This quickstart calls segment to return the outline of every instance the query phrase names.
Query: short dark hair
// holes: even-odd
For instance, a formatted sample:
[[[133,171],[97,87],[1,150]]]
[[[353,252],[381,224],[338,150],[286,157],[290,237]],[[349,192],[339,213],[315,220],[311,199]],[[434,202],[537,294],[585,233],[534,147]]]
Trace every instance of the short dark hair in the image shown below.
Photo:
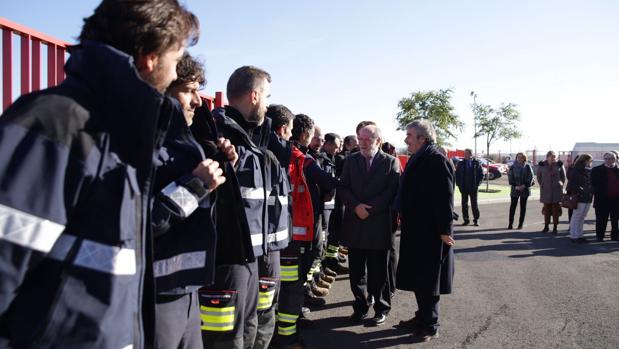
[[[384,152],[390,155],[396,156],[396,150],[395,146],[394,146],[388,142],[386,142],[382,144],[381,149]]]
[[[356,135],[349,135],[345,137],[343,141],[344,145],[350,145],[353,139],[356,139]]]
[[[270,84],[271,80],[271,77],[269,73],[259,68],[252,66],[244,66],[235,70],[230,77],[227,84],[227,96],[229,101],[239,98],[247,93],[257,89],[262,79],[266,79]]]
[[[295,115],[288,108],[283,105],[275,104],[271,104],[267,109],[265,116],[270,118],[272,120],[271,129],[275,131],[281,127],[289,124],[291,120],[295,119]]]
[[[299,140],[302,133],[306,132],[314,127],[314,121],[308,116],[304,114],[297,114],[293,120],[292,139],[295,140]]]
[[[356,130],[356,134],[358,134],[360,130],[366,126],[371,125],[376,126],[376,123],[372,121],[362,121],[357,125]]]
[[[184,83],[193,82],[198,82],[201,89],[206,83],[204,68],[203,64],[199,61],[191,56],[189,53],[185,52],[183,56],[177,65],[176,70],[177,75],[177,79],[170,84],[171,85],[167,88],[171,88]]]
[[[84,19],[84,23],[79,38],[80,42],[91,40],[103,42],[136,58],[141,54],[155,53],[160,54],[177,45],[179,49],[182,44],[193,46],[199,40],[199,22],[196,16],[179,4],[177,0],[103,0],[91,16]]]
[[[328,133],[324,135],[325,143],[326,144],[334,144],[336,139],[340,139],[341,141],[341,137],[338,134],[334,133]]]

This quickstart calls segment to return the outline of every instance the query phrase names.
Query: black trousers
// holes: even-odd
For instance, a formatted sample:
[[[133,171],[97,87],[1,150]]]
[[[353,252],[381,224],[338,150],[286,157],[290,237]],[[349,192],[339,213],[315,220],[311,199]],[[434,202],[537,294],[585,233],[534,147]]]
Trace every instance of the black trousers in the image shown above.
[[[527,204],[528,196],[514,197],[512,195],[511,200],[509,215],[509,224],[512,225],[514,221],[516,208],[519,200],[520,202],[520,210],[519,225],[522,225],[524,221],[526,213],[526,208]]]
[[[619,239],[619,198],[611,198],[613,199],[600,200],[596,201],[595,213],[596,217],[596,237],[599,239],[603,239],[605,234],[609,217],[611,221],[611,231],[610,235],[611,239],[615,240]]]
[[[478,194],[477,190],[473,191],[461,191],[461,202],[463,218],[464,221],[469,221],[469,211],[468,202],[470,197],[470,199],[472,212],[474,220],[478,220],[480,216],[478,205]]]
[[[391,246],[389,250],[388,261],[388,286],[390,294],[395,293],[396,289],[396,275],[398,260],[398,252],[396,246],[395,232],[393,232],[391,236]]]
[[[419,291],[415,291],[415,295],[418,307],[418,310],[415,314],[415,316],[419,321],[423,329],[429,331],[433,332],[437,330],[439,326],[439,304],[440,296],[436,296],[429,292]]]
[[[234,309],[234,327],[231,331],[221,332],[202,330],[202,338],[205,349],[214,349],[251,348],[256,339],[257,327],[257,309],[259,285],[259,279],[257,262],[256,261],[247,264],[223,265],[217,266],[215,284],[210,287],[213,290],[229,290],[237,292],[237,296]]]
[[[374,310],[376,314],[388,314],[391,308],[390,290],[387,281],[388,258],[389,250],[376,250],[349,248],[349,273],[351,290],[354,296],[353,308],[356,313],[367,313],[369,309],[368,298],[368,294],[373,296],[375,301],[374,306]],[[367,285],[364,277],[367,268]]]
[[[270,251],[268,256],[262,256],[258,258],[258,269],[260,278],[266,278],[276,281],[272,304],[268,309],[261,309],[261,301],[260,297],[265,295],[259,295],[257,315],[258,326],[255,341],[253,347],[255,349],[264,349],[268,348],[274,333],[276,325],[276,319],[275,310],[278,300],[280,285],[280,251]]]
[[[201,326],[200,311],[197,290],[191,293],[179,295],[157,295],[156,308],[156,329],[155,333],[156,341],[156,348],[166,349],[170,348],[177,349],[203,349],[201,330]]]

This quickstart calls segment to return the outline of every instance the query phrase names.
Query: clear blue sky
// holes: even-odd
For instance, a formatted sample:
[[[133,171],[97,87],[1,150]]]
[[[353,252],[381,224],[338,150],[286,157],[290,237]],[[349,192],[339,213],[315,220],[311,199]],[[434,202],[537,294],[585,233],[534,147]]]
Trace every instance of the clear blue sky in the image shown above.
[[[403,132],[394,131],[398,100],[414,91],[453,87],[455,111],[468,126],[453,142],[458,147],[473,147],[470,91],[476,91],[479,102],[495,105],[505,102],[517,103],[522,116],[521,129],[525,136],[510,143],[497,142],[493,148],[501,151],[537,149],[570,150],[576,141],[619,142],[619,0],[574,1],[570,0],[472,1],[451,0],[383,1],[219,1],[192,0],[184,2],[201,20],[201,40],[190,51],[204,59],[207,69],[207,94],[224,89],[228,76],[238,66],[250,64],[264,68],[273,75],[271,102],[285,104],[295,112],[309,114],[327,132],[332,131],[345,135],[353,133],[356,122],[367,119],[378,121],[387,140],[403,146]],[[99,1],[93,0],[20,1],[4,0],[0,3],[0,16],[68,41],[73,41],[80,31],[82,18],[90,14]],[[484,149],[480,138],[477,148]]]

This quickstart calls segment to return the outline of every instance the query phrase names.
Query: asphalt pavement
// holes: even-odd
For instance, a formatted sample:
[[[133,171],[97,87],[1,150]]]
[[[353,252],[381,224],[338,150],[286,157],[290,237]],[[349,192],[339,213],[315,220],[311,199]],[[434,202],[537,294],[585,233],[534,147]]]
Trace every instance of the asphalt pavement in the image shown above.
[[[456,268],[453,294],[441,296],[440,337],[426,343],[412,343],[407,332],[394,327],[399,321],[411,318],[416,308],[413,292],[398,291],[392,302],[392,310],[385,324],[376,328],[349,324],[347,318],[352,312],[352,298],[347,275],[338,276],[332,287],[326,306],[312,311],[308,318],[312,320],[315,327],[301,330],[309,347],[314,348],[514,348],[619,348],[619,243],[610,241],[573,244],[567,237],[567,210],[563,213],[558,236],[540,232],[543,227],[540,203],[535,199],[530,199],[523,230],[506,230],[508,206],[505,202],[486,202],[480,206],[481,214],[480,227],[456,225]],[[595,241],[593,208],[585,224],[585,237]]]

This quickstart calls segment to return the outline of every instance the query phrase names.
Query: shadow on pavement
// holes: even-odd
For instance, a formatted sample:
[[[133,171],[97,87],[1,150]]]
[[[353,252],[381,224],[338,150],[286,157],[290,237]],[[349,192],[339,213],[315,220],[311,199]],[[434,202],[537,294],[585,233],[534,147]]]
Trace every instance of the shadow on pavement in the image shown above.
[[[576,244],[572,242],[564,232],[557,235],[553,235],[546,233],[515,230],[501,230],[495,233],[486,233],[493,230],[489,229],[487,230],[474,231],[458,238],[461,240],[471,239],[488,240],[504,240],[499,244],[479,246],[470,248],[456,248],[454,252],[458,255],[470,253],[509,251],[522,252],[506,256],[513,258],[522,258],[536,256],[545,256],[558,257],[588,255],[604,253],[610,253],[619,250],[619,243],[613,241],[595,242],[588,233],[590,244]]]
[[[335,317],[316,320],[314,320],[315,328],[311,330],[307,330],[303,333],[310,347],[323,348],[391,348],[400,345],[413,344],[409,338],[410,332],[396,328],[376,327],[376,330],[371,332],[355,333],[353,329],[349,330],[341,329],[347,327],[352,327],[348,321],[348,317]]]

